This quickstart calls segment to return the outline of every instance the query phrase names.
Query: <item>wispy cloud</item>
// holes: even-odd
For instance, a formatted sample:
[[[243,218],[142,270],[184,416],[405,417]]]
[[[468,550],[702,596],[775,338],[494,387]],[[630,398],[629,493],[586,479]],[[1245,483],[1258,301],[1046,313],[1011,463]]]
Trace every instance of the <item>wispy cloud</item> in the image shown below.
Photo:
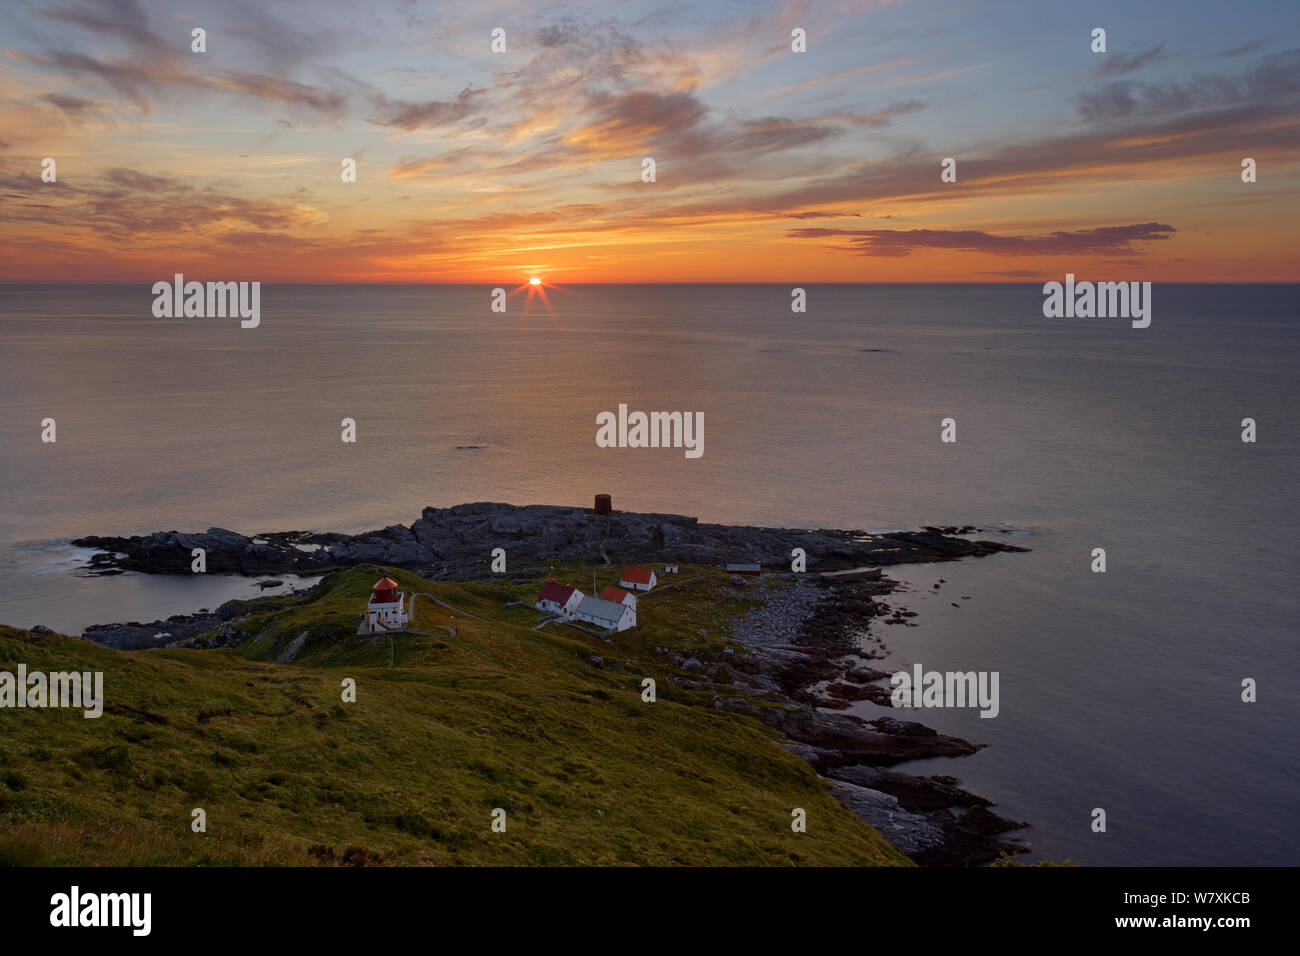
[[[791,230],[788,234],[791,238],[810,239],[843,239],[843,247],[863,256],[904,257],[919,249],[938,249],[967,252],[979,252],[1002,256],[1113,254],[1132,251],[1134,243],[1169,239],[1175,231],[1172,226],[1150,222],[1072,231],[1059,231],[1037,236],[997,235],[977,230],[945,230],[927,229],[893,230],[882,229],[860,230],[834,229],[813,227]]]
[[[466,88],[450,100],[431,100],[420,102],[393,100],[380,96],[375,99],[375,114],[369,121],[376,125],[411,131],[423,128],[433,128],[452,124],[465,119],[474,113],[477,101],[481,101],[487,90]]]
[[[296,106],[335,117],[341,115],[348,96],[344,93],[274,75],[228,67],[210,70],[195,68],[190,59],[188,30],[166,40],[150,27],[148,15],[136,0],[99,0],[93,3],[63,3],[36,12],[43,19],[80,28],[94,44],[94,54],[66,47],[37,50],[7,50],[8,57],[70,77],[97,80],[128,99],[144,114],[151,113],[157,101],[179,90],[220,92]],[[247,42],[273,55],[281,66],[297,62],[317,48],[310,40],[302,37],[266,13],[240,7],[243,15],[254,18],[234,30],[235,35],[244,35]],[[119,56],[99,52],[104,37],[121,41],[127,51]]]
[[[910,56],[881,63],[871,64],[814,78],[797,83],[775,88],[764,93],[764,97],[778,97],[800,92],[825,83],[829,83],[869,73],[912,64],[924,59],[922,56]]]
[[[1300,148],[1300,50],[1263,54],[1269,43],[1224,30],[1221,51],[1192,57],[1205,24],[1197,10],[1153,33],[1139,16],[1127,35],[1135,53],[1085,59],[1091,72],[1081,87],[1075,65],[1036,62],[1032,81],[982,39],[992,27],[1028,41],[1062,27],[1057,13],[1026,24],[996,8],[975,15],[958,2],[916,5],[762,0],[752,5],[628,6],[573,0],[557,12],[506,1],[437,11],[377,0],[363,11],[329,5],[286,7],[239,0],[180,14],[160,0],[33,0],[32,15],[0,10],[7,48],[0,57],[0,183],[4,184],[3,275],[28,276],[34,264],[105,277],[164,256],[274,267],[299,276],[450,277],[483,274],[542,256],[557,268],[622,278],[636,269],[704,277],[728,261],[737,276],[767,277],[783,267],[846,280],[872,274],[871,257],[905,272],[944,257],[968,262],[969,276],[1020,277],[987,258],[1074,255],[1114,263],[1176,246],[1189,271],[1213,262],[1259,261],[1285,276],[1278,240],[1295,217]],[[1247,189],[1227,189],[1242,155],[1255,155],[1268,175]],[[509,29],[509,53],[491,54],[487,25]],[[209,30],[209,54],[191,53],[188,32],[200,24]],[[358,183],[339,182],[342,156],[361,159]],[[59,182],[39,181],[43,156],[58,156]],[[790,52],[790,29],[808,28],[809,53]],[[940,183],[938,162],[956,156],[959,182]],[[657,182],[640,180],[644,156],[658,162]],[[860,229],[902,222],[916,229]]]
[[[1160,59],[1165,44],[1161,43],[1144,51],[1130,55],[1109,53],[1099,66],[1092,71],[1092,75],[1098,77],[1112,77],[1135,72]]]
[[[1098,91],[1085,91],[1078,96],[1079,112],[1085,120],[1096,121],[1140,115],[1167,116],[1171,114],[1245,105],[1279,114],[1293,111],[1300,92],[1300,49],[1264,56],[1253,66],[1239,74],[1202,74],[1188,80],[1136,85],[1121,80]]]
[[[1232,58],[1252,54],[1257,52],[1263,47],[1263,43],[1258,40],[1252,40],[1220,52],[1217,55],[1222,58]]]

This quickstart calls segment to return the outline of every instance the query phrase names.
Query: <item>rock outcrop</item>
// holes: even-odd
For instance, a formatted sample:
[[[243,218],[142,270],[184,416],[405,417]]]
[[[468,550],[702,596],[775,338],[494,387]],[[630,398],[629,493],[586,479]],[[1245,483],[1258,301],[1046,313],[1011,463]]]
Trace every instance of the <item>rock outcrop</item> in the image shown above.
[[[88,568],[93,574],[125,570],[152,573],[190,573],[193,548],[204,549],[207,572],[257,575],[272,573],[316,574],[364,563],[403,567],[433,579],[471,579],[482,575],[492,548],[505,547],[514,566],[559,560],[581,560],[605,553],[612,562],[643,563],[668,561],[703,564],[758,563],[767,569],[788,569],[792,548],[804,548],[810,571],[837,571],[865,566],[938,561],[1022,549],[1002,542],[955,537],[938,529],[870,535],[860,531],[782,529],[700,523],[696,518],[669,514],[618,512],[605,516],[577,507],[478,503],[427,509],[409,526],[398,524],[356,535],[295,531],[262,533],[251,537],[216,527],[202,533],[161,532],[131,537],[88,536],[72,542],[77,546],[98,549]]]

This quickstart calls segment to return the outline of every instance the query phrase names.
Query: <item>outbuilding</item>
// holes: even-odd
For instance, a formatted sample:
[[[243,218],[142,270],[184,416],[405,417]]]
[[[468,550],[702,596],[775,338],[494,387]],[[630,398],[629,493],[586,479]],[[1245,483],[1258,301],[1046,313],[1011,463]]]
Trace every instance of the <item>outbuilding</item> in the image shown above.
[[[624,567],[621,574],[620,586],[631,590],[648,591],[654,588],[657,583],[657,578],[653,570],[639,567]]]

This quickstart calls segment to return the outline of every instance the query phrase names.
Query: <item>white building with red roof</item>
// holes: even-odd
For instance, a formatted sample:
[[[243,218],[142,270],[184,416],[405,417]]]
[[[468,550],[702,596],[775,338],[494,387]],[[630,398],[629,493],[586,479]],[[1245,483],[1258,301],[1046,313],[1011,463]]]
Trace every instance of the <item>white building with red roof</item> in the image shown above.
[[[600,594],[600,600],[625,606],[631,610],[631,618],[629,626],[636,626],[637,599],[635,595],[621,588],[607,585]]]
[[[629,590],[650,591],[657,583],[657,578],[653,570],[639,567],[624,567],[621,573],[620,586]]]
[[[631,607],[635,608],[636,604],[636,596],[621,588],[612,586],[607,586],[602,591],[600,595],[600,599],[613,602],[626,604]]]
[[[535,606],[541,611],[561,614],[569,618],[584,597],[582,592],[575,588],[560,584],[554,581],[548,581],[542,588]]]

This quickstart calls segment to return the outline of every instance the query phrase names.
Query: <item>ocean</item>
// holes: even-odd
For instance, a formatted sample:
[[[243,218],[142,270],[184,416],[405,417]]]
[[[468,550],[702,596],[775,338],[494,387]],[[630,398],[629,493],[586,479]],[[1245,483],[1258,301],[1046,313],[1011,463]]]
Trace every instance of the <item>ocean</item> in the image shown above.
[[[901,715],[990,746],[971,757],[902,766],[903,771],[952,774],[1007,816],[1029,822],[1033,857],[1092,865],[1299,864],[1300,652],[1295,548],[1300,286],[1155,285],[1149,329],[1118,319],[1044,319],[1041,285],[807,285],[808,312],[791,313],[788,285],[576,286],[510,296],[506,313],[492,313],[488,286],[263,286],[259,327],[245,330],[237,318],[154,319],[150,283],[106,286],[0,286],[0,623],[65,629],[193,611],[257,589],[239,578],[80,577],[73,536],[227,527],[244,533],[301,528],[353,532],[414,520],[422,507],[483,500],[582,505],[606,491],[619,509],[683,513],[722,523],[870,529],[973,523],[1033,552],[898,569],[917,628],[879,627],[891,650],[884,667],[998,671],[1000,715],[934,709]],[[689,459],[680,448],[597,448],[597,414],[629,410],[703,412],[703,456]],[[1258,701],[1241,701],[1244,678],[1258,681]],[[1242,419],[1255,419],[1259,440],[1242,442]],[[356,443],[340,441],[343,418],[356,421]],[[1092,572],[1094,548],[1105,548],[1107,572]],[[1107,832],[1092,832],[1094,808],[1106,810]],[[945,418],[955,421],[956,442],[939,440]],[[44,419],[55,419],[56,442],[41,441]]]

